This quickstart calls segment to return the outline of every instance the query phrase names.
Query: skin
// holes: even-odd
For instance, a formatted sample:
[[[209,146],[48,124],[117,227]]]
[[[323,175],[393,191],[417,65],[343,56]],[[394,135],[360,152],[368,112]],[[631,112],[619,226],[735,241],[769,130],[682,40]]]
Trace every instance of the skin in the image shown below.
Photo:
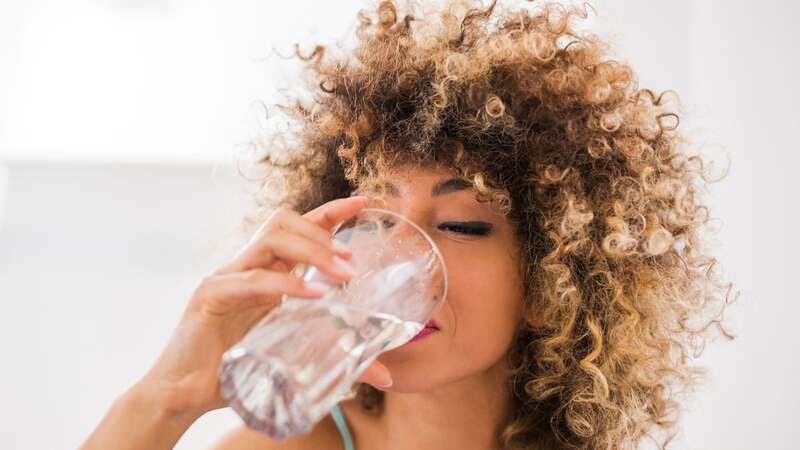
[[[313,301],[325,295],[309,287],[297,276],[288,271],[298,263],[315,266],[331,278],[344,281],[352,277],[339,262],[344,261],[352,255],[348,250],[334,247],[330,232],[336,224],[356,214],[366,205],[366,197],[353,197],[329,202],[303,215],[285,208],[279,209],[266,220],[252,238],[229,262],[201,280],[193,293],[171,338],[154,364],[141,379],[117,398],[96,428],[83,444],[80,449],[171,449],[193,422],[206,412],[226,406],[219,387],[218,372],[223,352],[235,344],[265,315],[279,304],[284,294]],[[375,361],[358,379],[378,386],[388,381],[387,369]]]
[[[222,353],[236,342],[279,302],[284,293],[313,300],[323,295],[309,290],[289,269],[297,263],[314,265],[331,277],[346,280],[350,276],[334,263],[334,255],[347,260],[348,251],[332,247],[329,230],[366,206],[381,206],[401,213],[425,229],[443,253],[448,269],[448,297],[433,317],[441,328],[422,340],[410,342],[381,355],[357,380],[379,386],[393,378],[391,386],[385,388],[385,413],[379,417],[365,416],[353,399],[342,403],[357,448],[398,450],[423,448],[481,450],[500,448],[494,437],[511,404],[506,381],[509,375],[504,359],[521,316],[521,289],[514,252],[516,246],[513,230],[492,204],[476,202],[474,188],[458,189],[432,197],[431,188],[452,176],[448,170],[430,168],[415,171],[401,170],[386,175],[398,191],[384,204],[374,204],[374,199],[361,196],[334,200],[304,215],[284,209],[270,217],[234,259],[202,280],[196,289],[170,341],[145,376],[117,399],[81,449],[171,449],[193,422],[208,411],[226,406],[219,392],[217,373]],[[329,414],[307,434],[277,442],[242,426],[215,443],[214,449],[285,449],[342,448],[341,440]],[[492,225],[487,236],[470,235],[446,226],[470,221]]]
[[[423,448],[481,450],[497,448],[494,437],[500,422],[510,410],[510,393],[506,386],[508,371],[504,357],[510,347],[515,329],[521,318],[521,284],[517,277],[514,229],[493,205],[476,201],[474,187],[435,196],[431,195],[432,186],[451,177],[447,169],[427,169],[413,173],[400,170],[389,175],[388,180],[398,188],[397,196],[387,196],[387,207],[406,216],[426,230],[440,249],[447,263],[449,282],[447,300],[434,316],[441,329],[420,341],[414,341],[380,355],[378,360],[388,368],[394,381],[391,387],[385,389],[385,407],[383,416],[368,423],[368,429],[355,431],[357,440],[370,441],[364,448],[378,448],[392,450],[415,450]],[[493,229],[485,236],[463,234],[442,225],[465,221],[490,223]],[[345,409],[352,417],[359,412],[351,406]]]

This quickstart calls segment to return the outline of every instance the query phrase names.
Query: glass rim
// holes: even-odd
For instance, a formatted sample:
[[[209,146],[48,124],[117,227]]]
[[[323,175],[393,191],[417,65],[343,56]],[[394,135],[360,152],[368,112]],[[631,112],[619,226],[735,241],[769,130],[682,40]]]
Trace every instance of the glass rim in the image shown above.
[[[430,247],[434,252],[442,268],[444,286],[442,299],[439,304],[445,301],[448,291],[448,278],[447,269],[444,258],[438,247],[426,231],[414,222],[402,215],[393,211],[381,208],[365,207],[360,210],[359,212],[336,225],[332,231],[332,235],[333,237],[346,222],[364,212],[376,212],[390,215],[396,217],[409,224],[421,234],[428,242]]]

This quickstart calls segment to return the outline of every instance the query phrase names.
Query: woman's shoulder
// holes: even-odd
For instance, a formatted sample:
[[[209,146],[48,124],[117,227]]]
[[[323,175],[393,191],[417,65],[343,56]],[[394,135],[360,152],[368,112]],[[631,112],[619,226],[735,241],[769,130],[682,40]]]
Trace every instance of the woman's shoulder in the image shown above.
[[[208,450],[306,450],[323,448],[328,449],[343,449],[342,441],[335,423],[329,413],[315,425],[309,433],[281,440],[275,440],[261,433],[255,431],[242,424],[231,430],[212,446]]]

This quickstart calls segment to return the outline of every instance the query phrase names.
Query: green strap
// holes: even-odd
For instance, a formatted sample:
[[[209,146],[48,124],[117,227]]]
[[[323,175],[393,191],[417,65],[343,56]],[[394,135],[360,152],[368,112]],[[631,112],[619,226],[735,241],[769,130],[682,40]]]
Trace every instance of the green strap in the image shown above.
[[[354,450],[354,446],[353,444],[351,435],[347,425],[343,414],[338,404],[335,404],[331,411],[331,414],[343,439],[345,450]]]

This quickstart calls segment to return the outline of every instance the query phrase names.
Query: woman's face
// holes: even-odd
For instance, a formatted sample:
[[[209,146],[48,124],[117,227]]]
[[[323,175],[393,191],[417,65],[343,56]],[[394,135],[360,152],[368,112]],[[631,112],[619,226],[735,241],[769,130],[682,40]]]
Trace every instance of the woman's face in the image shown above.
[[[502,360],[510,345],[521,315],[522,291],[515,254],[516,243],[514,230],[493,204],[479,202],[475,199],[476,189],[450,180],[453,174],[445,169],[416,169],[412,174],[407,170],[394,170],[380,179],[387,184],[386,204],[374,202],[369,205],[383,207],[401,214],[418,224],[430,235],[444,256],[448,274],[448,289],[446,300],[433,316],[440,329],[419,340],[412,341],[382,354],[377,358],[392,372],[393,384],[388,390],[399,392],[418,392],[484,373]],[[369,196],[373,191],[367,186],[362,186],[357,193]]]

